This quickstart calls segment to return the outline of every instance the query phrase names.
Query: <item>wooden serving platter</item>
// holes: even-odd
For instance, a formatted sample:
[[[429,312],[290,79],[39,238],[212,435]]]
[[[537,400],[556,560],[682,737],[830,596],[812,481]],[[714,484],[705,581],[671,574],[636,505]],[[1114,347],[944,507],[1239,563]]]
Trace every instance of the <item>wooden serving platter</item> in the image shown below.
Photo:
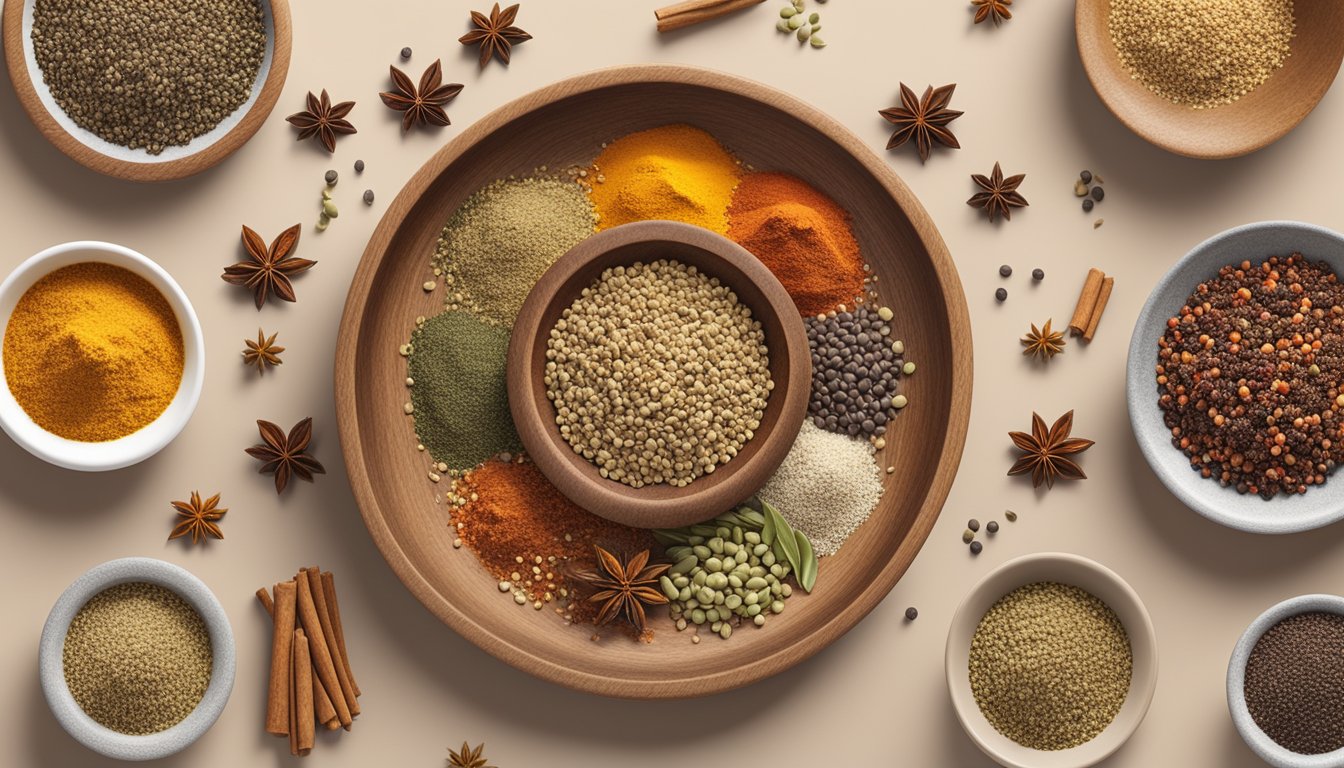
[[[957,271],[937,230],[913,194],[877,155],[834,120],[788,95],[753,82],[701,69],[653,65],[603,70],[563,81],[516,100],[474,124],[436,154],[395,198],[368,244],[347,297],[336,358],[335,391],[341,441],[354,494],[375,543],[406,587],[441,620],[489,653],[538,677],[583,691],[626,698],[677,698],[725,691],[767,678],[815,654],[853,627],[884,598],[914,559],[940,512],[958,467],[970,414],[972,355],[969,320]],[[498,177],[591,162],[603,142],[642,129],[677,121],[700,126],[758,170],[775,170],[776,147],[791,146],[789,170],[820,188],[853,214],[857,238],[877,277],[881,302],[895,310],[893,325],[919,370],[902,384],[911,404],[894,423],[877,461],[898,471],[883,476],[887,491],[872,516],[835,556],[823,559],[815,592],[796,592],[785,611],[758,631],[747,627],[726,641],[707,636],[697,645],[656,612],[653,644],[640,644],[614,631],[593,642],[591,626],[566,627],[552,611],[516,606],[466,549],[453,549],[448,507],[433,500],[445,489],[426,480],[427,459],[415,449],[414,425],[404,414],[406,362],[396,351],[408,338],[416,317],[441,312],[442,293],[421,290],[442,224],[468,195]]]

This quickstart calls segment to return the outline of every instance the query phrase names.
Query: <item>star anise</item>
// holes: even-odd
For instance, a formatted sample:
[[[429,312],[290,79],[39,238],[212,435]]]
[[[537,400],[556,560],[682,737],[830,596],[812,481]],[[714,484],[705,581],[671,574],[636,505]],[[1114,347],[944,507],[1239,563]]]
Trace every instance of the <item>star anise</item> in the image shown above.
[[[497,57],[505,66],[509,64],[512,44],[532,39],[531,35],[519,28],[513,25],[520,6],[515,4],[501,11],[499,3],[495,3],[489,17],[479,12],[471,11],[471,19],[476,28],[464,35],[458,41],[464,45],[480,44],[480,66],[483,70],[493,56]]]
[[[203,502],[198,492],[193,490],[189,502],[174,501],[170,503],[181,519],[169,535],[169,541],[190,534],[192,544],[196,544],[208,536],[218,539],[224,539],[223,534],[217,523],[228,510],[216,508],[221,494],[216,494]]]
[[[404,133],[417,123],[445,127],[451,123],[444,108],[465,87],[461,84],[442,84],[441,61],[437,60],[422,74],[418,88],[405,73],[394,66],[389,67],[395,90],[380,93],[381,100],[391,109],[403,112],[402,128]]]
[[[292,474],[312,483],[314,474],[325,474],[325,470],[321,463],[306,453],[312,434],[312,418],[308,417],[297,423],[289,432],[288,437],[276,424],[262,420],[256,421],[264,443],[246,449],[246,453],[263,463],[258,471],[262,474],[273,473],[277,494],[283,492]]]
[[[1012,14],[1009,8],[1014,0],[971,0],[971,4],[975,9],[974,23],[978,24],[990,18],[996,26],[1005,20],[1012,19]]]
[[[274,344],[278,334],[273,334],[269,337],[265,336],[263,331],[259,327],[257,340],[245,339],[246,348],[242,352],[245,365],[256,366],[260,375],[263,375],[267,367],[282,365],[280,355],[286,348]]]
[[[449,749],[448,768],[493,768],[482,755],[484,742],[473,749],[465,740],[459,752]]]
[[[879,111],[882,117],[897,127],[887,146],[888,150],[898,148],[914,137],[921,162],[927,161],[935,141],[950,148],[960,149],[959,142],[946,125],[961,116],[963,112],[947,108],[957,84],[946,85],[935,89],[930,85],[920,99],[916,99],[914,92],[903,83],[900,83],[902,105]]]
[[[1073,422],[1073,411],[1071,410],[1057,420],[1047,432],[1043,419],[1033,412],[1032,433],[1010,432],[1009,437],[1023,454],[1008,472],[1009,476],[1030,473],[1034,487],[1038,487],[1043,483],[1051,489],[1056,478],[1086,479],[1085,472],[1068,456],[1082,452],[1094,445],[1094,441],[1077,438],[1069,438]]]
[[[246,226],[242,227],[242,243],[249,260],[226,267],[221,277],[226,282],[253,290],[256,307],[260,309],[272,294],[285,301],[296,302],[296,297],[290,278],[313,267],[317,261],[297,258],[290,255],[297,245],[302,227],[298,223],[280,234],[268,249],[262,237]]]
[[[1063,352],[1065,344],[1063,332],[1052,332],[1052,320],[1047,319],[1042,330],[1031,324],[1031,331],[1020,340],[1025,348],[1023,352],[1024,356],[1034,356],[1039,358],[1043,361],[1048,361],[1055,355]]]
[[[1006,220],[1011,220],[1011,209],[1015,207],[1026,207],[1030,203],[1016,190],[1025,178],[1025,173],[1005,178],[997,161],[990,177],[974,173],[971,178],[982,190],[968,199],[967,204],[973,207],[985,209],[991,222],[995,221],[1000,214]]]
[[[647,565],[650,555],[648,549],[622,563],[615,555],[600,547],[594,547],[598,562],[598,570],[580,573],[578,577],[596,590],[588,599],[592,603],[602,603],[596,620],[598,624],[606,624],[619,617],[625,618],[639,634],[644,632],[646,625],[645,605],[667,604],[668,600],[658,586],[658,579],[669,569],[669,565]]]
[[[313,95],[311,91],[307,93],[307,110],[288,116],[286,121],[299,128],[298,141],[315,136],[329,152],[334,152],[337,134],[357,134],[356,128],[345,118],[356,104],[352,101],[332,104],[327,92],[324,88],[319,99]]]

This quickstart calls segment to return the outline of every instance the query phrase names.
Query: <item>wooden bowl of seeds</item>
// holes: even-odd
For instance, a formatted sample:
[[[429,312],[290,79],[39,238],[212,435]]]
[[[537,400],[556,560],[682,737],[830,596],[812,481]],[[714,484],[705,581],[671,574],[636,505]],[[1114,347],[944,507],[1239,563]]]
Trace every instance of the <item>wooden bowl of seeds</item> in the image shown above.
[[[1076,0],[1076,41],[1085,71],[1100,99],[1121,122],[1147,141],[1170,152],[1198,159],[1230,158],[1254,152],[1281,138],[1307,117],[1328,90],[1344,59],[1344,5],[1333,0],[1283,0],[1249,5],[1238,0],[1190,1],[1173,4],[1156,0]],[[1175,39],[1176,45],[1162,45],[1152,42]]]
[[[183,178],[211,168],[236,151],[256,133],[275,106],[287,77],[291,50],[291,20],[287,0],[222,0],[201,5],[191,24],[174,16],[171,4],[157,0],[5,0],[0,25],[8,71],[20,102],[42,135],[69,157],[97,172],[130,181],[153,182]],[[231,44],[216,49],[209,41],[222,36]]]
[[[756,257],[729,239],[702,228],[673,221],[647,221],[618,226],[582,241],[552,266],[530,292],[514,325],[508,357],[508,391],[513,420],[529,456],[558,489],[583,509],[632,527],[667,528],[699,523],[740,503],[761,488],[788,454],[807,410],[811,375],[810,349],[802,321],[786,289]],[[738,379],[720,381],[720,391],[702,391],[699,407],[679,401],[663,410],[653,399],[635,400],[640,391],[674,375],[674,370],[621,346],[622,367],[648,374],[649,383],[616,377],[608,365],[584,366],[577,345],[595,353],[611,354],[613,346],[558,331],[562,320],[571,331],[576,327],[576,300],[618,273],[628,279],[624,289],[614,288],[603,311],[620,311],[637,295],[641,304],[627,315],[633,332],[647,332],[655,312],[633,288],[633,267],[651,265],[666,260],[693,268],[707,284],[717,281],[728,290],[748,331],[760,331],[748,346],[762,346],[754,372],[769,388],[762,408],[741,415],[737,426],[718,421],[696,435],[690,419],[681,419],[682,427],[655,424],[658,414],[710,406],[721,410],[732,398]],[[672,336],[699,332],[709,346],[688,347],[687,366],[711,362],[692,387],[701,390],[711,373],[748,357],[758,349],[732,348],[738,329],[725,319],[729,312],[715,312],[712,329],[683,307],[668,307]],[[672,435],[709,444],[705,473],[680,472],[681,482],[648,470],[646,440]],[[598,417],[599,400],[614,408],[637,410],[642,415],[618,435],[623,445],[592,449],[586,443],[606,430],[591,426],[581,435],[580,408]],[[664,282],[647,271],[640,291]],[[588,331],[607,338],[606,328],[593,325]],[[678,397],[696,394],[673,387]],[[695,275],[689,271],[676,274],[679,280]],[[727,440],[736,426],[737,442]]]
[[[938,517],[959,465],[970,413],[972,340],[961,283],[942,238],[916,197],[867,143],[812,106],[758,83],[698,68],[654,65],[608,69],[563,80],[522,97],[467,127],[427,162],[395,198],[372,236],[352,282],[340,330],[335,369],[336,411],[350,485],[372,538],[400,580],[434,615],[470,641],[502,661],[540,678],[588,693],[637,699],[682,698],[722,692],[763,680],[810,658],[846,633],[881,602],[914,560]],[[408,358],[400,355],[420,319],[443,316],[448,290],[432,266],[447,219],[478,191],[498,179],[589,165],[607,143],[629,133],[672,123],[689,123],[713,135],[743,163],[762,170],[787,170],[818,188],[852,214],[855,236],[872,271],[881,304],[892,309],[892,327],[918,360],[919,372],[901,384],[910,401],[874,456],[885,492],[869,516],[836,554],[822,557],[814,591],[797,590],[778,621],[697,642],[675,628],[663,608],[650,613],[653,643],[634,642],[609,626],[596,643],[593,624],[579,619],[567,625],[553,603],[518,605],[460,536],[452,516],[453,483],[418,449],[414,420],[406,415]]]

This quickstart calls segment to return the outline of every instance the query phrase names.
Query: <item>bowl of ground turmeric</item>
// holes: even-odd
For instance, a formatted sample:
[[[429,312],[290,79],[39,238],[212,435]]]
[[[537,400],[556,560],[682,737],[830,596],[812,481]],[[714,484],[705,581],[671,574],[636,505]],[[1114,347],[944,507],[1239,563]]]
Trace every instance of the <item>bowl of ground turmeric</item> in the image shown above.
[[[136,464],[163,449],[186,425],[199,399],[204,375],[204,341],[199,321],[186,295],[169,274],[150,259],[125,247],[104,242],[81,241],[53,246],[21,263],[0,286],[0,316],[4,329],[0,363],[0,426],[21,447],[51,464],[82,471],[105,471]]]

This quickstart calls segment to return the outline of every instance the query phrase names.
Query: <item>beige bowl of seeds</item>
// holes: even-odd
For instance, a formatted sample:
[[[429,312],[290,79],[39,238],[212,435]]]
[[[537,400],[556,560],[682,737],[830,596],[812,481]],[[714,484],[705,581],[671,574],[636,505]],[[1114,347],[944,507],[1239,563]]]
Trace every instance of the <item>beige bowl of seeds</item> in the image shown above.
[[[152,558],[122,558],[93,567],[70,585],[55,603],[44,626],[39,647],[40,683],[49,706],[60,725],[76,740],[94,752],[118,760],[153,760],[174,754],[193,744],[215,723],[228,701],[234,683],[236,652],[231,626],[219,601],[200,579],[179,566]]]
[[[945,658],[948,687],[958,719],[971,740],[992,759],[1009,768],[1083,768],[1100,762],[1119,749],[1140,725],[1150,705],[1157,677],[1156,639],[1148,611],[1132,588],[1112,571],[1089,559],[1066,553],[1040,553],[1017,558],[998,567],[975,585],[956,611],[949,630]]]

